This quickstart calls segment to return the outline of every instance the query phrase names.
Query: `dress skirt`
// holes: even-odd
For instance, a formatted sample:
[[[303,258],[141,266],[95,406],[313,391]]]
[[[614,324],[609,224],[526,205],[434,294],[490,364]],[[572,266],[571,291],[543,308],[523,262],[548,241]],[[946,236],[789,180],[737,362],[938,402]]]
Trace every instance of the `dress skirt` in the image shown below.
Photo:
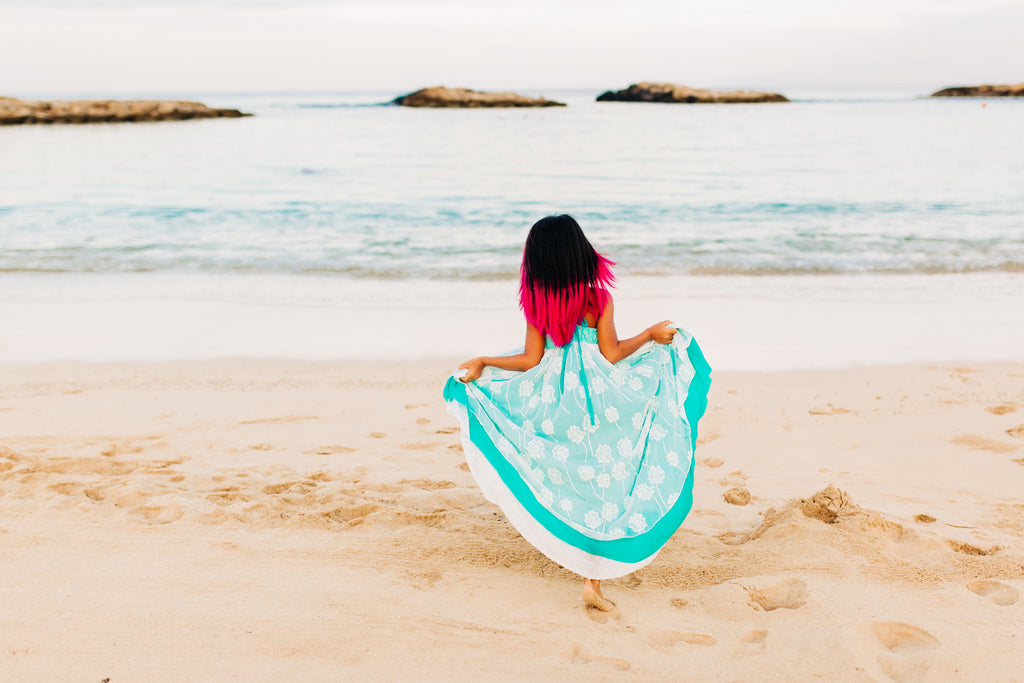
[[[468,464],[486,499],[497,505],[521,535],[551,560],[582,576],[598,580],[624,576],[650,563],[691,510],[698,421],[705,412],[711,372],[695,339],[682,328],[667,345],[648,342],[631,355],[611,365],[598,350],[596,330],[581,323],[569,344],[556,348],[549,338],[541,363],[524,373],[487,367],[480,378],[467,384],[450,377],[443,391],[448,411],[460,422],[463,449]]]

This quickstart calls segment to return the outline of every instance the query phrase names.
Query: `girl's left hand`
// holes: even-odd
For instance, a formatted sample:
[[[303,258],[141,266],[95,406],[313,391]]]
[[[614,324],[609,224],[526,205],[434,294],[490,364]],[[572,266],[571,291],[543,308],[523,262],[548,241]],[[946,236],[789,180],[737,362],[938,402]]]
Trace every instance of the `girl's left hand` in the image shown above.
[[[468,371],[466,375],[460,378],[463,383],[467,383],[473,381],[481,376],[484,365],[483,361],[479,358],[474,358],[460,365],[458,369],[467,369]]]
[[[672,342],[673,337],[677,331],[676,327],[668,319],[652,326],[648,329],[651,335],[652,340],[659,344],[668,344]]]

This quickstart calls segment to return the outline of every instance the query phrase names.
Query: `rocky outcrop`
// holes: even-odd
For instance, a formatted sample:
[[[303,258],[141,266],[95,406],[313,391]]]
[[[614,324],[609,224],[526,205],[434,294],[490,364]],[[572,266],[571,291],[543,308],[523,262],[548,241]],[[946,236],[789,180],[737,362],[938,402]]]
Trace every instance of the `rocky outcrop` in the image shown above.
[[[103,123],[181,120],[203,118],[236,118],[250,115],[235,109],[216,109],[197,102],[162,100],[115,100],[39,101],[0,97],[0,125],[70,123]]]
[[[1012,85],[986,85],[953,87],[942,89],[933,93],[930,97],[1024,97],[1024,83]]]
[[[532,98],[510,92],[482,92],[461,88],[430,87],[396,98],[393,103],[400,106],[415,107],[482,108],[517,107],[541,107],[564,106],[566,104],[542,98]]]
[[[651,102],[678,103],[758,103],[789,102],[787,98],[777,93],[749,91],[719,91],[691,88],[686,86],[664,83],[644,83],[630,85],[627,89],[616,91],[608,91],[598,96],[596,101]]]

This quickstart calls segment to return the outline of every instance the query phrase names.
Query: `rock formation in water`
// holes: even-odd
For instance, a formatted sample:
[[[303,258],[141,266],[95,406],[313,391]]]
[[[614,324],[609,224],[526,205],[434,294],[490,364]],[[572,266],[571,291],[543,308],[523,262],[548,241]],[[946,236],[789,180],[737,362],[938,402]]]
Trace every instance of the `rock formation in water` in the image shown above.
[[[217,109],[195,102],[163,100],[112,100],[42,101],[0,97],[0,125],[29,124],[134,122],[180,120],[203,118],[236,118],[250,115],[235,109]]]
[[[953,87],[942,89],[932,93],[931,97],[1024,97],[1024,83],[1012,85],[986,85]]]
[[[751,91],[719,91],[691,88],[686,86],[664,83],[644,83],[630,85],[627,89],[616,91],[608,91],[598,96],[596,101],[651,102],[678,103],[756,103],[789,102],[782,94]]]
[[[414,107],[482,108],[487,107],[542,107],[565,106],[564,103],[548,100],[544,98],[532,98],[510,92],[481,92],[460,88],[430,87],[396,98],[392,103],[403,106]]]

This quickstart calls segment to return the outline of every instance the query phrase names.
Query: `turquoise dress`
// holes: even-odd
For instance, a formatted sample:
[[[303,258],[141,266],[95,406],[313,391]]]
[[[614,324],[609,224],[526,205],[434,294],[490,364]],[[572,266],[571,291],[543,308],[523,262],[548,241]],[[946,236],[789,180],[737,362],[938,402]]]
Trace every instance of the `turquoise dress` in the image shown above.
[[[541,363],[524,373],[487,367],[480,378],[467,384],[450,376],[443,393],[449,412],[459,420],[464,451],[470,468],[487,499],[498,505],[521,535],[551,559],[581,576],[597,579],[620,577],[648,564],[685,519],[691,507],[697,424],[706,409],[711,370],[692,336],[681,328],[669,345],[648,342],[631,355],[611,365],[598,350],[596,330],[581,323],[568,345],[558,348],[548,339]]]

